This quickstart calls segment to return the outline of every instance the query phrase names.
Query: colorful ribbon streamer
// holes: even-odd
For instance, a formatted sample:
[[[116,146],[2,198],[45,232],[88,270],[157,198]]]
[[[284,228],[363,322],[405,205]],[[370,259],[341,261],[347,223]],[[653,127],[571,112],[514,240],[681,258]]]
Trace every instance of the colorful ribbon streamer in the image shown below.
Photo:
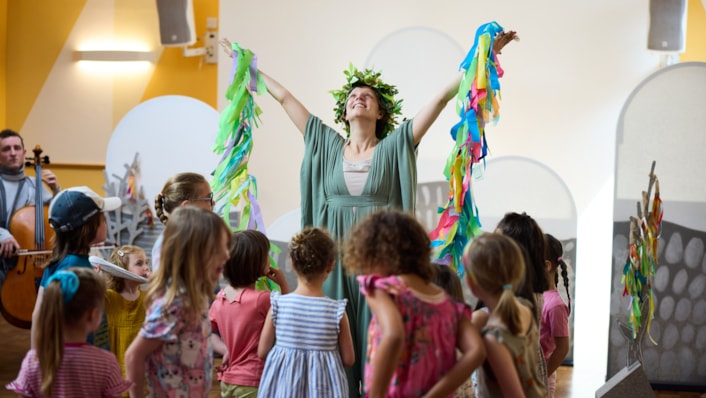
[[[265,226],[257,199],[257,180],[249,173],[248,163],[253,146],[252,126],[258,127],[261,110],[254,100],[252,92],[261,95],[267,91],[264,81],[258,72],[256,56],[249,50],[241,48],[237,43],[232,43],[233,57],[233,65],[230,85],[226,93],[227,105],[220,115],[219,132],[213,147],[213,152],[222,156],[211,181],[215,202],[227,199],[221,210],[225,222],[230,225],[230,211],[232,207],[240,209],[240,221],[236,230],[250,229],[265,232]],[[279,290],[278,285],[263,276],[256,284],[256,288],[263,290]],[[271,245],[273,251],[278,252],[276,245]],[[271,259],[271,266],[277,268],[276,263]]]
[[[661,227],[663,215],[662,201],[660,197],[659,182],[654,172],[655,162],[653,163],[647,192],[642,191],[642,207],[637,203],[637,217],[631,217],[630,224],[630,238],[628,254],[621,278],[621,282],[624,286],[623,296],[629,296],[628,313],[629,323],[631,327],[633,340],[637,338],[643,328],[646,328],[647,334],[654,345],[658,345],[650,333],[651,323],[654,317],[655,306],[652,285],[655,273],[655,267],[658,258],[657,253],[658,241],[661,235]],[[651,208],[649,204],[650,196],[653,185],[655,190]],[[649,303],[647,309],[644,308],[645,303]]]
[[[485,134],[485,125],[490,121],[497,123],[499,116],[499,105],[500,89],[499,78],[503,76],[503,71],[493,50],[495,36],[504,29],[494,21],[480,26],[476,31],[474,44],[458,69],[465,70],[456,99],[456,111],[460,118],[459,122],[451,128],[451,136],[455,142],[454,148],[447,159],[444,174],[449,184],[449,199],[444,207],[439,208],[440,219],[438,225],[430,234],[435,258],[442,262],[451,266],[462,276],[461,256],[467,243],[482,232],[477,207],[473,199],[472,188],[473,170],[487,154],[487,144]]]

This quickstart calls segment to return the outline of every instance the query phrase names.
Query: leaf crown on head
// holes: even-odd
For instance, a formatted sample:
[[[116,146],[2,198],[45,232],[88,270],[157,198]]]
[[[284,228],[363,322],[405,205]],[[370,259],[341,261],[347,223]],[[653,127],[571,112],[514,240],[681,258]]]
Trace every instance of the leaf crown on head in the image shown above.
[[[364,86],[370,87],[376,92],[381,108],[385,110],[385,115],[382,120],[377,122],[379,126],[381,122],[385,125],[382,129],[378,128],[376,130],[379,139],[386,137],[389,133],[393,131],[397,123],[396,117],[401,114],[401,106],[402,100],[395,100],[394,96],[398,94],[398,90],[395,86],[384,83],[381,78],[381,73],[371,69],[359,70],[350,64],[348,70],[343,70],[347,80],[345,85],[339,90],[331,90],[330,92],[336,101],[336,106],[334,107],[336,123],[342,123],[346,132],[350,135],[350,128],[344,117],[349,94],[354,88]]]

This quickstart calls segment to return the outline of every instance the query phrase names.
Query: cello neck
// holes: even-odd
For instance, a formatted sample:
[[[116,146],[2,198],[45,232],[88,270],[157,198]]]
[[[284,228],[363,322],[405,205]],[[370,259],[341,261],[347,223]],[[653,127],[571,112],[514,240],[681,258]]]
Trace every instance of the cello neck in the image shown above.
[[[42,148],[37,144],[33,150],[34,157],[32,159],[35,170],[35,247],[40,250],[45,248],[44,213],[43,191],[42,172],[42,159],[45,163],[49,163],[48,157],[41,158]]]

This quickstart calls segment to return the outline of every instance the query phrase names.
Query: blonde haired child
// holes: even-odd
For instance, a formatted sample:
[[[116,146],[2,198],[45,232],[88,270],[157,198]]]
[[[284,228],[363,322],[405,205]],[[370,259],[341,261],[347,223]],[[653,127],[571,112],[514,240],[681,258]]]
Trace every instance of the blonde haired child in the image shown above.
[[[190,205],[202,208],[208,210],[213,210],[214,203],[213,198],[213,193],[209,184],[205,177],[200,174],[191,172],[182,172],[171,176],[165,183],[160,193],[155,196],[155,201],[154,205],[157,216],[164,225],[167,225],[171,213],[180,207]],[[152,272],[156,272],[160,265],[161,248],[163,241],[163,233],[157,239],[154,244],[151,255],[152,267]]]
[[[337,300],[326,297],[323,292],[323,285],[333,268],[336,257],[335,245],[326,231],[316,228],[306,228],[291,239],[289,249],[292,265],[297,275],[298,286],[294,292],[284,295],[274,292],[270,295],[271,305],[261,335],[258,347],[258,355],[266,361],[258,392],[258,397],[278,397],[297,398],[316,397],[339,398],[348,396],[348,387],[344,367],[352,366],[355,361],[355,357],[348,319],[345,313],[347,299]]]
[[[106,273],[107,288],[105,298],[105,308],[110,349],[118,359],[124,376],[126,374],[124,358],[125,352],[138,333],[145,318],[144,291],[140,289],[142,282],[117,277]],[[128,271],[145,278],[149,277],[150,271],[144,250],[138,246],[124,245],[114,249],[110,256],[109,261]]]
[[[224,276],[229,284],[218,293],[208,312],[213,332],[212,339],[215,351],[223,356],[218,375],[221,382],[221,397],[256,397],[265,362],[257,354],[261,332],[270,306],[270,292],[255,289],[255,282],[263,276],[267,276],[280,285],[283,295],[290,291],[282,270],[270,268],[270,241],[263,233],[255,230],[244,230],[233,233],[229,259],[224,268]]]
[[[570,307],[566,305],[561,297],[557,288],[558,278],[558,268],[560,267],[567,295],[570,304],[569,283],[566,263],[562,260],[563,248],[561,242],[550,234],[545,234],[547,253],[546,268],[548,276],[549,288],[543,295],[544,300],[540,333],[540,343],[547,363],[548,383],[548,397],[553,398],[556,387],[556,371],[566,356],[569,350],[569,329],[568,322]]]
[[[342,261],[349,272],[365,275],[357,277],[373,315],[368,334],[369,343],[365,369],[365,394],[371,397],[401,397],[422,396],[452,397],[455,390],[469,378],[473,369],[480,365],[485,355],[480,336],[470,323],[471,312],[468,306],[453,299],[442,289],[433,283],[434,271],[430,261],[431,252],[429,239],[425,230],[412,215],[394,210],[388,210],[372,214],[352,229]],[[457,349],[462,352],[457,359]]]
[[[10,390],[22,396],[41,397],[118,397],[130,387],[131,383],[121,377],[120,366],[112,353],[86,343],[87,335],[97,328],[102,318],[103,297],[105,292],[105,284],[97,272],[90,268],[82,267],[72,267],[54,273],[47,281],[38,317],[34,348],[25,355],[18,377],[6,386]]]
[[[131,397],[142,397],[146,378],[149,396],[207,396],[211,387],[213,360],[212,346],[209,339],[211,332],[208,316],[208,305],[229,254],[230,231],[222,219],[211,211],[191,206],[177,208],[172,214],[164,232],[164,242],[161,254],[161,265],[151,278],[145,299],[147,310],[145,321],[139,333],[126,352],[125,361],[128,379],[135,383],[130,392]]]
[[[487,358],[482,367],[477,370],[478,382],[475,393],[477,398],[500,397],[547,397],[543,378],[537,366],[539,359],[535,347],[538,342],[538,326],[534,319],[533,309],[527,301],[515,296],[515,290],[524,281],[525,265],[524,257],[518,245],[510,238],[500,234],[484,234],[473,239],[466,248],[462,258],[467,277],[466,279],[473,294],[486,305],[490,314],[481,332],[486,348]]]

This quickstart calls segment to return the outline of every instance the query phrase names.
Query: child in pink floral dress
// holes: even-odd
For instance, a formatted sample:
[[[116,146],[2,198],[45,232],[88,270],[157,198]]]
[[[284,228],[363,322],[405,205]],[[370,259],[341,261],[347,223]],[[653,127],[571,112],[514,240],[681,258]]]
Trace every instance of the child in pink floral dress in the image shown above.
[[[427,395],[453,397],[455,390],[469,378],[472,370],[481,364],[485,357],[484,347],[479,334],[470,323],[471,312],[469,307],[452,299],[444,290],[432,283],[435,271],[430,262],[430,241],[424,229],[410,214],[392,210],[374,213],[352,230],[344,255],[344,264],[350,272],[365,274],[357,278],[373,315],[369,328],[364,388],[366,396],[406,397]],[[457,358],[457,348],[463,353]]]
[[[229,257],[230,232],[224,221],[212,211],[186,205],[174,211],[164,232],[164,243],[161,250],[161,265],[150,281],[146,296],[146,316],[142,328],[125,353],[125,362],[128,379],[135,383],[130,392],[130,397],[144,397],[145,384],[149,397],[207,397],[210,390],[213,370],[213,351],[210,341],[211,329],[208,317],[209,301],[212,297],[217,282]]]

